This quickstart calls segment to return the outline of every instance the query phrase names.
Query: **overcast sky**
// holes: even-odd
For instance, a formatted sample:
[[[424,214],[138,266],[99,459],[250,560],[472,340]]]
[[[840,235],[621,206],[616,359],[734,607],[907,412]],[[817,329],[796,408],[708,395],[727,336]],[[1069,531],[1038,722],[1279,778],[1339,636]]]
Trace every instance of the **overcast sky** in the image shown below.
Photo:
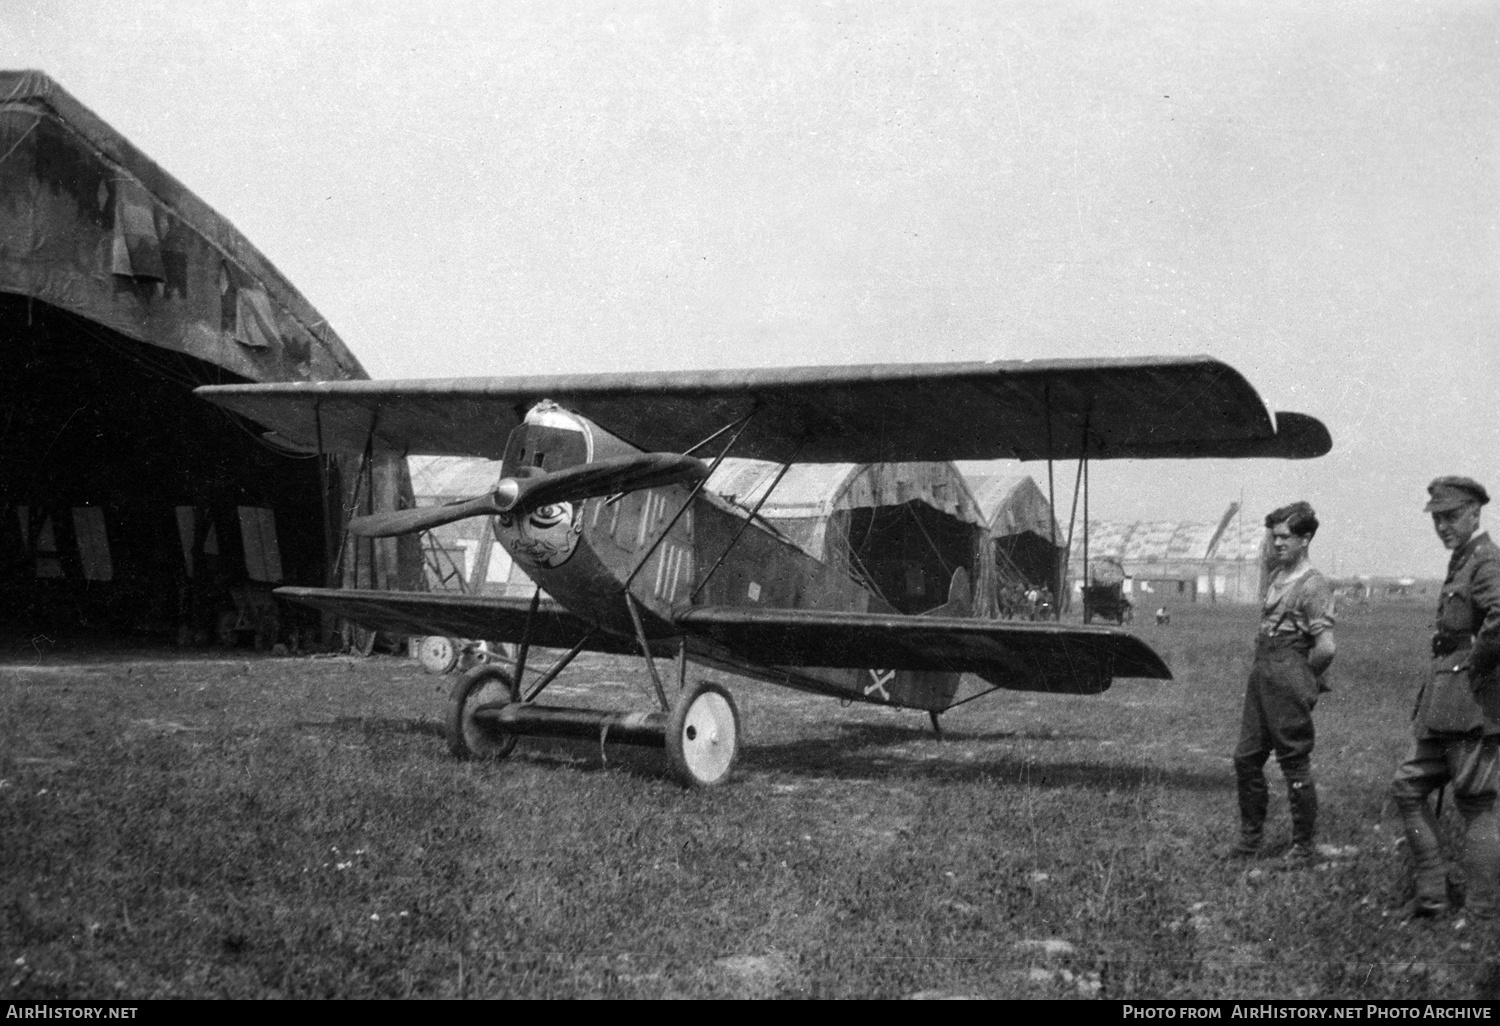
[[[1240,368],[1273,408],[1306,411],[1329,424],[1335,451],[1318,461],[1100,462],[1092,470],[1095,519],[1216,519],[1242,493],[1253,516],[1297,497],[1313,501],[1324,522],[1312,554],[1329,571],[1441,575],[1446,560],[1421,509],[1428,479],[1442,473],[1469,473],[1500,492],[1500,224],[1500,4],[1485,2],[1021,3],[497,3],[7,0],[0,28],[0,67],[42,69],[233,222],[312,301],[375,377],[1205,353]],[[1067,515],[1072,466],[1058,468],[1059,510]]]

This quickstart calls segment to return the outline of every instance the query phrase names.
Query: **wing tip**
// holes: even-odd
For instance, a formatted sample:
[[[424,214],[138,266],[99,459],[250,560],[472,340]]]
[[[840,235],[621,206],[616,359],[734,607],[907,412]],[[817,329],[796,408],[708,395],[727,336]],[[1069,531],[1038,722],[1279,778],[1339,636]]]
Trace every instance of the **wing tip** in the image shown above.
[[[1332,450],[1331,434],[1324,423],[1311,415],[1289,411],[1275,411],[1276,437],[1279,449],[1286,459],[1304,459],[1320,457]]]

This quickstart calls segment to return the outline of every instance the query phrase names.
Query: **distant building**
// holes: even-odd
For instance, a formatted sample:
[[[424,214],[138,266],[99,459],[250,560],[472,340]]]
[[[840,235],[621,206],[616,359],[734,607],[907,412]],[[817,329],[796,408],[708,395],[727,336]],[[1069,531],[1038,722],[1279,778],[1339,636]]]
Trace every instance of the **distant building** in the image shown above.
[[[1028,475],[1002,476],[969,475],[968,484],[985,519],[993,562],[996,586],[1002,597],[1006,589],[1027,590],[1044,587],[1055,589],[1067,553],[1066,532],[1056,523],[1050,503],[1036,482]]]
[[[1125,590],[1137,606],[1205,602],[1253,603],[1259,601],[1264,529],[1259,517],[1243,517],[1238,503],[1232,503],[1217,523],[1174,521],[1089,522],[1087,549],[1091,580],[1101,576],[1092,569],[1097,563],[1108,565],[1115,580],[1123,569]],[[1068,567],[1069,591],[1076,595],[1084,578],[1085,540],[1081,529],[1075,530]]]
[[[1409,604],[1426,605],[1435,603],[1442,583],[1439,579],[1420,579],[1407,576],[1399,577],[1358,575],[1334,580],[1335,590],[1341,606],[1357,607],[1388,604]]]

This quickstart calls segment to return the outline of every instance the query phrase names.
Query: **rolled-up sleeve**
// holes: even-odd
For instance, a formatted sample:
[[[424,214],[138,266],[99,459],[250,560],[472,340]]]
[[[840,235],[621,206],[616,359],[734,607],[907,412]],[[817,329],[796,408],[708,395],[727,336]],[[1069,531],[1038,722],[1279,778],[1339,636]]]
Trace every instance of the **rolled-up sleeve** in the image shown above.
[[[1335,597],[1332,584],[1319,573],[1314,579],[1307,581],[1300,591],[1298,606],[1299,619],[1306,625],[1302,629],[1307,635],[1315,637],[1333,629],[1335,622]]]

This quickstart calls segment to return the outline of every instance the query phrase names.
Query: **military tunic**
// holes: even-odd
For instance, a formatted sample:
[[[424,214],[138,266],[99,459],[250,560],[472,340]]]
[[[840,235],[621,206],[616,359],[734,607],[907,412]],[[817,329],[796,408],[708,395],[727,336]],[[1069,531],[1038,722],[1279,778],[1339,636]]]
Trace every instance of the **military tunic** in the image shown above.
[[[1500,551],[1487,534],[1478,534],[1453,552],[1440,595],[1431,661],[1413,712],[1414,742],[1393,778],[1391,794],[1401,811],[1414,864],[1419,904],[1428,912],[1446,905],[1446,873],[1434,820],[1426,799],[1433,791],[1449,784],[1455,804],[1466,823],[1460,859],[1464,865],[1471,913],[1494,915],[1500,905],[1496,876],[1500,876],[1500,842],[1494,808],[1500,784]]]
[[[1487,736],[1500,734],[1500,551],[1487,534],[1478,534],[1453,553],[1439,600],[1431,666],[1414,711],[1414,730],[1418,739],[1479,732]]]

